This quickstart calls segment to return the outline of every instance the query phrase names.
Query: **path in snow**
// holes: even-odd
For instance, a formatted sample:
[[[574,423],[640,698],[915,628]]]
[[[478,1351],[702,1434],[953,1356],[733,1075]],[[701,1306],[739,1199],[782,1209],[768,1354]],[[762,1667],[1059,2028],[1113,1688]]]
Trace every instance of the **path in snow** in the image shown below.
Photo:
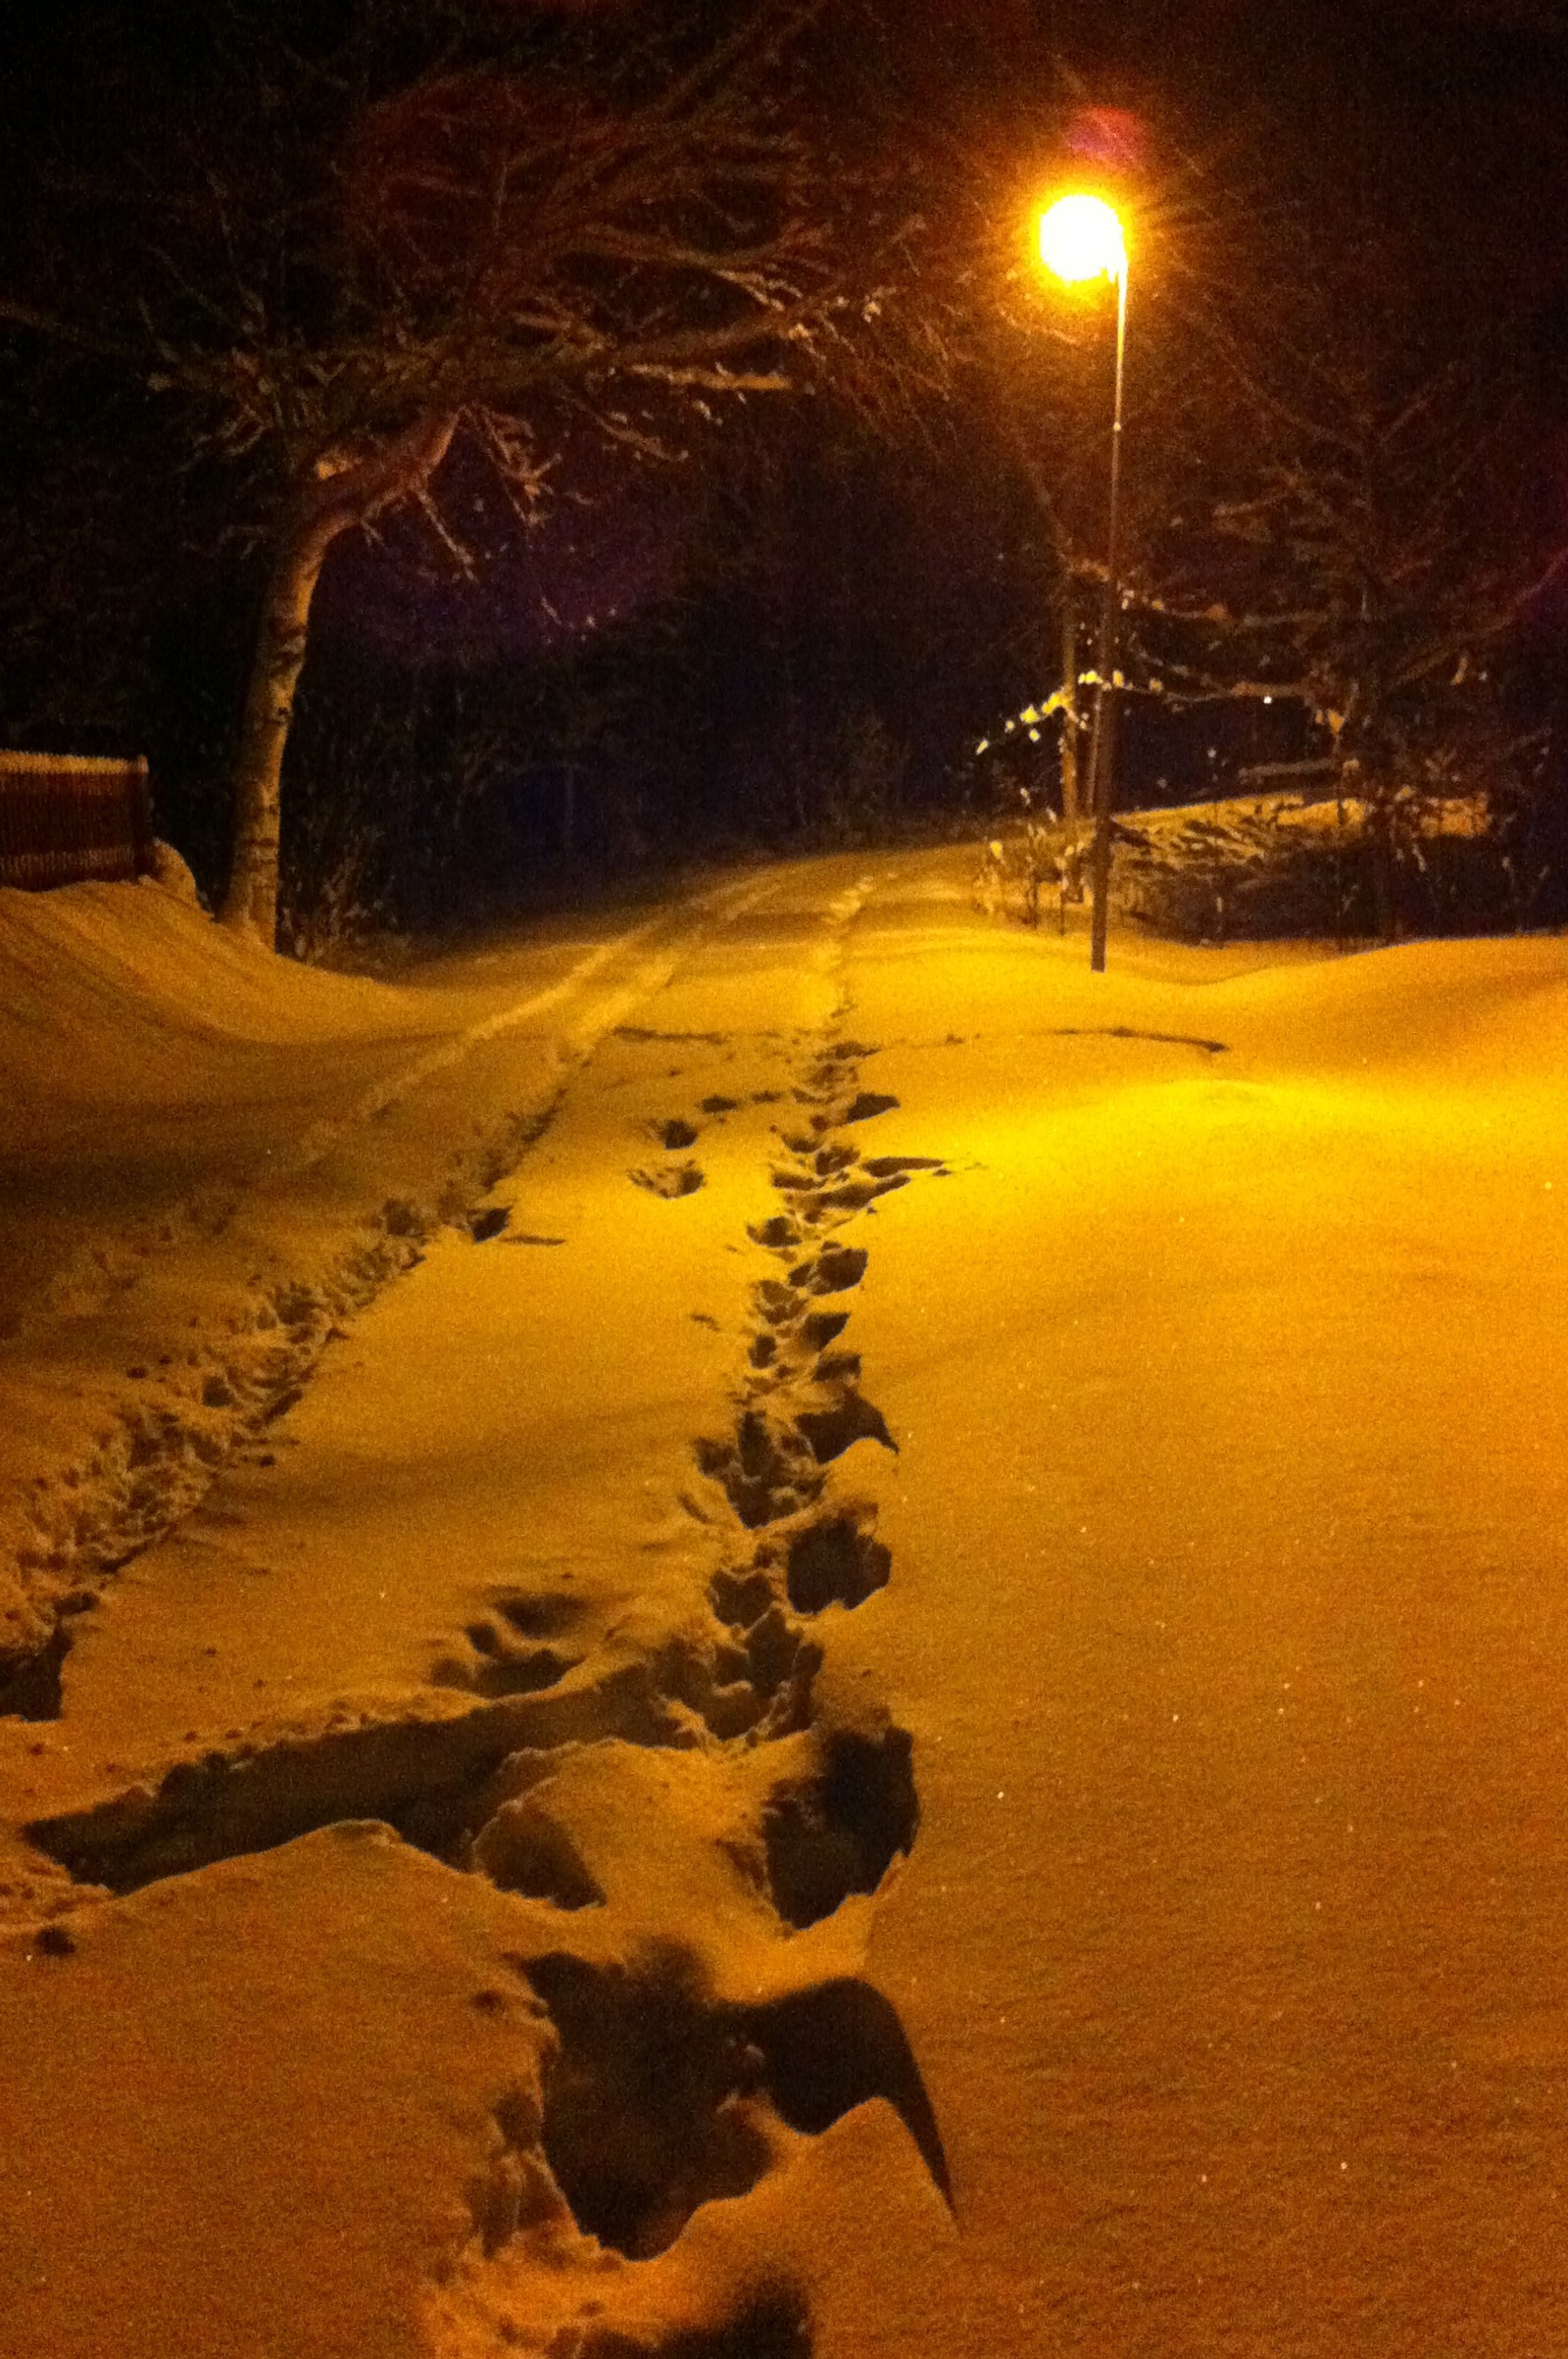
[[[101,2298],[87,2219],[127,2209],[135,2177],[174,2183],[182,2235],[122,2239],[121,2350],[249,2349],[281,2317],[291,2351],[400,2348],[436,2276],[452,2281],[423,2329],[443,2349],[545,2347],[555,2331],[651,2337],[700,2328],[801,2348],[806,2245],[847,2202],[868,2252],[894,2213],[914,2218],[922,2245],[952,2241],[942,2137],[896,2013],[860,1972],[873,1894],[918,1823],[908,1741],[864,1683],[837,1692],[819,1636],[889,1579],[871,1501],[834,1481],[855,1442],[889,1440],[837,1338],[866,1257],[832,1232],[911,1173],[852,1142],[884,1106],[858,1089],[856,1045],[835,1033],[843,936],[866,890],[846,867],[751,887],[617,1010],[522,1164],[328,1351],[305,1396],[269,1422],[179,1528],[134,1559],[75,1626],[58,1718],[13,1726],[10,1787],[30,1842],[79,1881],[125,1896],[77,1933],[56,1917],[29,1955],[63,1969],[13,1990],[12,2052],[82,2060],[54,2112],[13,2125],[44,2269],[6,2287],[11,2314],[43,2348],[79,2334]],[[303,2186],[329,2238],[355,2209],[367,2122],[363,2043],[318,2057],[312,2139],[246,2207],[246,2260],[209,2212],[231,2173],[228,2114],[202,2102],[229,2025],[205,1993],[232,1973],[231,2014],[274,2006],[280,1957],[293,1950],[311,1996],[245,2092],[274,2126],[296,2101],[301,2050],[342,1991],[363,1885],[399,1924],[400,1975],[424,1997],[401,2043],[418,2094],[396,2170],[412,2219],[450,2171],[451,2130],[428,2117],[450,2074],[451,1958],[407,1932],[422,1898],[489,1961],[468,2002],[514,2028],[483,2106],[469,2095],[467,2195],[433,2265],[431,2236],[389,2236],[322,2314],[319,2240],[300,2232]],[[182,2034],[205,2066],[180,2104],[162,2043],[163,2134],[118,2120],[92,2024],[146,2017],[148,1951],[178,1923],[204,2007]],[[172,2269],[191,2285],[184,2341],[145,2285]],[[396,1825],[412,1855],[326,1832],[370,1815]],[[74,2105],[99,2121],[90,2168],[65,2135]],[[886,2253],[878,2312],[894,2314],[907,2274]],[[473,1870],[512,1896],[508,1920],[472,1895]],[[788,2181],[789,2235],[758,2236]],[[436,1891],[421,1853],[458,1872]]]

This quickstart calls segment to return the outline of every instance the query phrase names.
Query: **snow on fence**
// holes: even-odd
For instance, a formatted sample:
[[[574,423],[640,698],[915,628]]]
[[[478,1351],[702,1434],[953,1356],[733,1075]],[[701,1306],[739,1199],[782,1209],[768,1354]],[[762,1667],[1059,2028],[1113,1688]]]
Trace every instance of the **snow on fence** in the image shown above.
[[[150,871],[155,858],[145,760],[123,760],[0,751],[0,885],[36,890],[86,880],[123,880]]]

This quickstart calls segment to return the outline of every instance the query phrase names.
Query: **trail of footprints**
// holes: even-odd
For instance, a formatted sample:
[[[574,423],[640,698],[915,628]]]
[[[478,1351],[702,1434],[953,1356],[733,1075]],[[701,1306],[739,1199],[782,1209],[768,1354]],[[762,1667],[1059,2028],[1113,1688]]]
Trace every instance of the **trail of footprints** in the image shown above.
[[[946,1169],[938,1157],[864,1154],[846,1134],[897,1106],[897,1099],[859,1088],[859,1067],[875,1051],[846,1040],[816,1057],[797,1088],[771,1178],[782,1207],[749,1232],[777,1269],[760,1280],[733,1429],[697,1440],[691,1511],[714,1531],[721,1556],[709,1585],[716,1637],[704,1651],[673,1646],[655,1666],[655,1694],[685,1722],[654,1742],[693,1748],[752,1791],[760,1839],[755,1872],[781,1926],[803,1930],[832,1916],[852,1893],[874,1893],[895,1859],[910,1850],[919,1821],[908,1735],[877,1711],[838,1727],[819,1709],[814,1687],[825,1656],[821,1617],[859,1606],[891,1579],[871,1501],[835,1490],[835,1465],[859,1439],[897,1448],[881,1412],[862,1391],[860,1357],[843,1342],[868,1253],[832,1232],[917,1174]],[[950,2193],[940,2134],[904,2032],[888,2000],[858,1977],[837,1977],[750,2009],[708,1998],[698,1943],[603,1966],[564,1951],[528,1968],[563,2041],[544,2120],[543,2150],[578,2226],[634,2258],[664,2249],[700,2202],[753,2186],[771,2160],[757,2101],[796,2132],[819,2133],[867,2096],[883,2096],[902,2116],[939,2188]],[[570,1811],[544,1808],[534,1822],[492,1820],[476,1838],[474,1859],[499,1881],[578,1907],[601,1895],[570,1839]],[[737,2320],[702,2345],[710,2359],[743,2359],[752,2351],[809,2352],[809,2323],[800,2310],[760,2335],[757,2321]],[[698,1144],[699,1125],[674,1115],[654,1127],[666,1153],[683,1155]],[[538,1802],[557,1779],[543,1763]]]
[[[833,1726],[814,1697],[833,1609],[854,1610],[890,1581],[871,1502],[836,1488],[835,1466],[858,1440],[897,1449],[844,1338],[868,1253],[833,1233],[882,1197],[945,1166],[936,1157],[864,1154],[850,1135],[899,1103],[859,1085],[869,1046],[844,1040],[817,1055],[795,1088],[771,1178],[781,1208],[749,1232],[776,1269],[759,1281],[733,1430],[696,1443],[689,1509],[716,1543],[706,1636],[667,1633],[652,1652],[609,1645],[591,1606],[561,1594],[501,1591],[434,1668],[434,1685],[472,1696],[474,1709],[355,1724],[179,1766],[161,1786],[28,1832],[79,1881],[122,1892],[346,1819],[377,1817],[431,1853],[558,1912],[560,1945],[515,1961],[555,2028],[540,2123],[496,2117],[504,2166],[474,2198],[475,2236],[487,2258],[564,2201],[571,2229],[635,2261],[665,2250],[701,2202],[746,2191],[775,2160],[767,2125],[814,2136],[871,2095],[897,2108],[944,2196],[949,2190],[940,2135],[897,2013],[868,1983],[836,1975],[753,2007],[715,2000],[697,1933],[682,1943],[632,1932],[615,1955],[585,1955],[572,1930],[607,1901],[607,1869],[582,1837],[598,1794],[632,1795],[659,1760],[728,1795],[733,1821],[723,1846],[781,1933],[818,1925],[855,1893],[874,1893],[919,1824],[909,1737],[873,1707],[853,1726]],[[804,2306],[775,2292],[710,2334],[660,2347],[574,2327],[560,2347],[579,2359],[676,2346],[692,2359],[808,2358],[812,2338]],[[700,1167],[686,1160],[629,1176],[669,1199],[702,1185]],[[701,1126],[677,1114],[653,1127],[666,1154],[685,1156]],[[715,1097],[700,1110],[720,1117],[734,1103]],[[713,1842],[699,1810],[691,1841]]]

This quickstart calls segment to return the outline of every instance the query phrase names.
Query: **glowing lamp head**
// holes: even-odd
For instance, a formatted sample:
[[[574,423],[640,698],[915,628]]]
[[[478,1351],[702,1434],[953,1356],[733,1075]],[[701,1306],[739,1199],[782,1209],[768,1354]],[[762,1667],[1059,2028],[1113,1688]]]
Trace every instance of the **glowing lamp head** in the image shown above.
[[[1127,270],[1126,247],[1121,222],[1111,206],[1097,196],[1081,193],[1061,197],[1045,212],[1040,221],[1040,252],[1045,265],[1065,282],[1084,282],[1102,276],[1120,282]]]

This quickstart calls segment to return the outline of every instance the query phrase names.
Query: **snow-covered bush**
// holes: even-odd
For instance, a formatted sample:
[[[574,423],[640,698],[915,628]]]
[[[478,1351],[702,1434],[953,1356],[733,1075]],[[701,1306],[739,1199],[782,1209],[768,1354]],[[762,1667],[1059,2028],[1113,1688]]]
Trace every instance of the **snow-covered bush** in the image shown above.
[[[1044,900],[1054,900],[1060,919],[1068,903],[1082,903],[1088,839],[1081,828],[1061,825],[1053,811],[1026,786],[1015,787],[1021,814],[985,843],[971,889],[975,906],[987,914],[1012,917],[1030,927],[1039,926]]]
[[[1512,862],[1501,812],[1483,792],[1462,792],[1456,771],[1446,767],[1376,799],[1306,800],[1269,796],[1128,816],[1115,821],[1112,897],[1119,909],[1166,935],[1198,940],[1277,938],[1372,939],[1503,927],[1529,921],[1528,896],[1538,901],[1544,881],[1540,861]]]
[[[1556,905],[1561,859],[1538,794],[1462,789],[1457,763],[1432,763],[1414,781],[1374,801],[1355,797],[1317,801],[1278,794],[1121,815],[1112,822],[1111,900],[1121,914],[1172,938],[1200,941],[1299,937],[1342,941],[1504,929],[1543,922]],[[985,843],[972,887],[975,905],[990,914],[1037,927],[1047,899],[1082,901],[1089,847],[1088,831],[1065,829],[1019,789],[1023,814]]]

